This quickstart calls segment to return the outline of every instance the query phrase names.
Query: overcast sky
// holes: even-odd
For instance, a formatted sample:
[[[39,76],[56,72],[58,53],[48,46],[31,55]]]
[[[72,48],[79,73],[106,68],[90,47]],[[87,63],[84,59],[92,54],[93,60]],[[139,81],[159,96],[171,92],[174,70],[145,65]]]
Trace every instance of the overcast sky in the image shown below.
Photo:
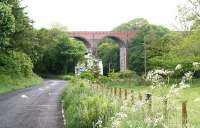
[[[185,2],[187,0],[24,0],[22,4],[28,6],[26,10],[31,18],[35,21],[34,26],[37,28],[45,27],[48,28],[52,24],[59,23],[63,25],[67,26],[69,31],[108,31],[117,26],[132,19],[137,18],[142,18],[140,17],[146,18],[149,22],[154,24],[163,25],[170,28],[175,24],[175,17],[177,14],[177,6]]]

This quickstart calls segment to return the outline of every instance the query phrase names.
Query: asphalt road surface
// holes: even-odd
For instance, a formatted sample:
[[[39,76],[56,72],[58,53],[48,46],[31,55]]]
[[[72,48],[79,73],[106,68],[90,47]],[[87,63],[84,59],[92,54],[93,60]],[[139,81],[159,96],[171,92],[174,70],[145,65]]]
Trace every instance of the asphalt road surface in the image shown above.
[[[64,128],[64,124],[63,122],[61,106],[59,103],[59,97],[62,92],[66,86],[67,83],[65,81],[55,80],[47,80],[40,86],[34,86],[34,87],[10,93],[4,94],[0,94],[0,128]]]

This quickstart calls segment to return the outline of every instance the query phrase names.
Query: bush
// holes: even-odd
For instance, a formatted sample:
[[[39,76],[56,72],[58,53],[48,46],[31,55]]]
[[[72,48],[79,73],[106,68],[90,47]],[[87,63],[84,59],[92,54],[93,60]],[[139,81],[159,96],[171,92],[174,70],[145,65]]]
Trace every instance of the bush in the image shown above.
[[[105,76],[100,76],[98,79],[98,83],[105,84],[112,81],[111,80],[109,77]]]
[[[118,77],[121,79],[131,79],[137,74],[135,72],[128,70],[127,70],[123,72],[120,72]]]
[[[33,65],[31,60],[30,57],[25,54],[20,52],[10,51],[6,53],[1,53],[0,56],[0,73],[10,75],[14,75],[18,76],[16,75],[27,77],[32,75],[33,73],[32,71]]]
[[[84,71],[86,72],[82,72],[80,76],[80,78],[87,79],[92,81],[96,79],[95,78],[92,72],[90,71]]]
[[[109,77],[112,79],[135,79],[136,77],[136,79],[140,77],[136,74],[136,72],[129,70],[125,70],[127,71],[115,73],[113,72],[109,74]]]

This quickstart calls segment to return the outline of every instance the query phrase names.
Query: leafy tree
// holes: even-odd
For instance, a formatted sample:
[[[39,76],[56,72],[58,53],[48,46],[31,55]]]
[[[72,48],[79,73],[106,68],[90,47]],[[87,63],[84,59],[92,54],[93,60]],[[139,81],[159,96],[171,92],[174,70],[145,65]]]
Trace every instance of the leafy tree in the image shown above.
[[[200,30],[198,30],[191,35],[179,41],[177,44],[172,47],[171,48],[169,52],[166,56],[166,60],[165,58],[162,62],[158,61],[160,59],[159,57],[155,58],[152,59],[152,63],[154,61],[156,63],[160,63],[160,66],[169,68],[173,68],[174,67],[178,64],[183,64],[187,71],[188,70],[192,70],[192,63],[195,62],[199,62],[200,60],[200,50],[199,52],[200,46],[199,42],[200,38]]]
[[[21,7],[20,2],[22,1],[20,0],[0,0],[0,2],[10,7],[10,13],[12,14],[14,21],[15,24],[14,25],[15,31],[10,34],[9,46],[8,44],[7,49],[11,49],[16,51],[27,52],[26,49],[26,48],[31,47],[35,39],[35,32],[32,25],[33,21],[31,21],[27,15],[28,14],[24,11],[25,7]]]
[[[0,74],[15,76],[19,76],[28,77],[32,75],[33,74],[32,71],[33,65],[31,61],[30,57],[23,53],[19,52],[11,51],[9,51],[5,53],[1,53],[0,56]]]
[[[147,62],[147,69],[151,69],[153,65],[149,62],[149,59],[154,57],[157,56],[162,56],[165,50],[163,45],[165,44],[162,40],[167,33],[169,33],[169,31],[168,29],[161,26],[151,25],[152,24],[147,24],[143,26],[138,30],[136,38],[132,40],[133,41],[129,44],[128,51],[128,65],[129,69],[134,70],[138,73],[140,74],[144,72],[144,61],[145,57],[144,53],[146,52],[147,54],[146,58]],[[147,49],[146,50],[146,51],[143,50]]]
[[[178,19],[182,30],[186,32],[184,33],[188,35],[188,32],[192,31],[196,29],[199,29],[200,27],[200,0],[187,0],[187,4],[183,5],[180,5],[178,8],[179,15],[177,16],[177,20]]]
[[[120,25],[113,29],[113,31],[125,32],[132,31],[136,31],[140,29],[140,28],[146,24],[148,24],[148,21],[145,19],[141,18],[137,18],[135,19],[134,19],[126,23],[124,23]]]
[[[40,73],[59,74],[73,73],[74,72],[74,68],[77,63],[80,59],[82,59],[86,52],[86,48],[82,42],[79,42],[75,40],[70,39],[67,37],[63,37],[56,41],[59,41],[55,43],[47,46],[47,47],[42,58],[36,67],[36,71],[37,71]]]
[[[51,29],[47,29],[43,28],[39,30],[34,30],[34,34],[33,35],[34,39],[30,42],[25,44],[24,47],[26,49],[23,49],[24,52],[30,56],[35,66],[38,62],[42,58],[46,49],[50,47],[48,46],[52,46],[58,43],[60,39],[65,37],[67,36],[64,31],[63,31],[58,28],[54,28],[52,27]],[[22,50],[22,47],[21,48]]]
[[[7,5],[1,2],[0,3],[0,50],[5,50],[6,47],[8,47],[10,39],[10,35],[14,32],[15,32],[15,19],[13,15],[12,14],[10,6]]]

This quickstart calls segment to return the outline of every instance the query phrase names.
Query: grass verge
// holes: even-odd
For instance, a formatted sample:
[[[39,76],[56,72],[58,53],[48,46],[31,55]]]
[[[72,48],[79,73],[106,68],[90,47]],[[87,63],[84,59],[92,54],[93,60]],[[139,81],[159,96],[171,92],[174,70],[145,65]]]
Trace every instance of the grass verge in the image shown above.
[[[115,109],[112,107],[114,106],[112,101],[104,96],[99,95],[92,91],[88,82],[84,80],[76,79],[71,82],[71,83],[65,91],[62,97],[62,99],[64,107],[64,111],[66,119],[66,128],[89,128],[93,127],[96,128],[100,126],[104,126],[107,121],[109,117],[111,117],[114,112]]]
[[[27,88],[41,83],[42,81],[42,79],[35,74],[32,74],[34,75],[28,77],[14,76],[4,75],[0,74],[0,93],[4,93],[14,91],[20,89]]]

